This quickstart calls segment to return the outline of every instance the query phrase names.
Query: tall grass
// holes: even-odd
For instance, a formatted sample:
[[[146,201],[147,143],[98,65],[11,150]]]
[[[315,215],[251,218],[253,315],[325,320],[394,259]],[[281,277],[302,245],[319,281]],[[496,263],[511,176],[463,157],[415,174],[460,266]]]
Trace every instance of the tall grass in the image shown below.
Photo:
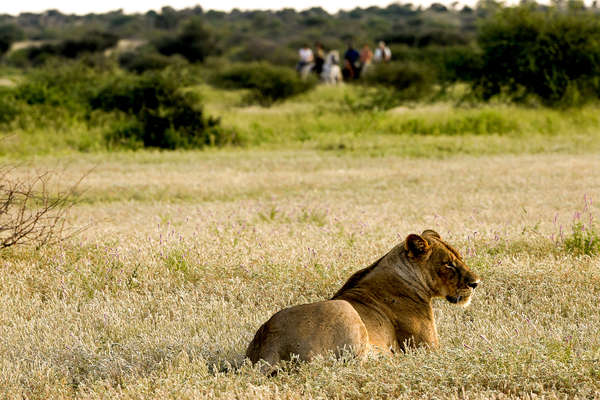
[[[411,104],[386,111],[364,111],[360,112],[347,108],[347,100],[354,103],[360,101],[361,89],[347,86],[340,88],[320,87],[293,100],[267,110],[250,107],[236,107],[235,95],[230,93],[228,98],[219,101],[219,92],[209,89],[201,89],[205,94],[208,110],[222,117],[223,124],[231,127],[250,145],[309,147],[360,151],[378,147],[380,151],[411,156],[415,155],[413,148],[430,148],[436,143],[448,150],[440,151],[446,155],[461,153],[491,153],[557,151],[580,151],[584,148],[597,149],[600,130],[600,118],[594,106],[568,110],[534,109],[505,105],[498,105],[475,107],[458,107],[446,102],[429,104]],[[433,149],[431,156],[438,157],[440,152]],[[422,151],[420,156],[427,156],[427,151]]]
[[[600,168],[597,155],[509,155],[489,157],[454,157],[448,160],[358,156],[353,157],[308,150],[225,149],[219,151],[74,154],[68,157],[39,157],[11,172],[16,177],[60,163],[66,183],[94,164],[98,167],[82,182],[82,202],[74,207],[68,224],[89,227],[76,239],[43,249],[21,248],[2,253],[0,275],[0,391],[5,398],[371,398],[415,399],[420,398],[597,398],[600,394],[600,317],[597,310],[600,274],[598,253],[582,256],[555,245],[548,239],[560,224],[570,228],[574,210],[580,210],[583,193],[598,199],[597,176],[588,172]],[[324,358],[289,367],[275,377],[267,377],[243,360],[244,350],[258,327],[279,308],[329,298],[352,272],[371,263],[408,234],[433,227],[462,253],[467,264],[482,277],[470,308],[463,309],[441,300],[433,303],[442,347],[437,351],[420,350],[388,356],[372,355],[365,360]],[[597,204],[587,202],[591,213],[598,216]]]

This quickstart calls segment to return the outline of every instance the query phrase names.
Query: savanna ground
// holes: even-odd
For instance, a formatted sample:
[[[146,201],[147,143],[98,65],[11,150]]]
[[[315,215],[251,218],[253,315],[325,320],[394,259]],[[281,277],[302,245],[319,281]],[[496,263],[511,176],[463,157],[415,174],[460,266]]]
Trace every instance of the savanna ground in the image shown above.
[[[205,91],[209,109],[244,135],[245,147],[191,152],[107,152],[77,147],[86,140],[83,135],[18,132],[1,143],[6,162],[18,165],[11,173],[16,177],[48,170],[57,171],[56,184],[65,188],[87,173],[80,187],[80,201],[71,211],[68,225],[86,230],[60,244],[39,248],[14,248],[2,253],[0,280],[0,389],[4,398],[461,398],[600,398],[600,255],[585,255],[572,240],[573,228],[597,215],[600,198],[600,130],[597,107],[560,111],[525,109],[503,105],[459,109],[441,103],[379,113],[343,111],[343,103],[327,100],[336,90],[324,89],[269,109],[238,107],[235,95]],[[276,377],[267,377],[243,360],[245,349],[260,324],[282,307],[329,298],[354,271],[368,265],[410,233],[433,228],[462,252],[467,262],[483,279],[469,308],[463,309],[441,300],[434,302],[441,349],[357,360],[324,358],[284,368]]]

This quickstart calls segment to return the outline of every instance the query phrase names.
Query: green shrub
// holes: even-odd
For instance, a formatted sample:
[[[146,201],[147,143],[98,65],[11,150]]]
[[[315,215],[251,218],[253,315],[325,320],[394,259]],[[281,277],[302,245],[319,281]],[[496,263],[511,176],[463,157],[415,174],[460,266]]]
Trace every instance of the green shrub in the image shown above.
[[[128,71],[140,74],[147,71],[160,70],[164,69],[169,66],[181,64],[186,61],[182,58],[175,56],[166,56],[156,52],[148,51],[141,51],[137,52],[128,52],[124,53],[119,56],[119,65]]]
[[[23,37],[23,33],[21,29],[17,26],[13,24],[2,24],[0,27],[0,57],[9,50],[13,42],[17,41]]]
[[[76,62],[66,62],[60,63],[29,71],[20,85],[13,89],[6,89],[7,93],[0,101],[0,122],[9,122],[19,115],[18,123],[21,127],[34,128],[39,127],[61,129],[68,125],[83,125],[92,128],[99,126],[106,132],[105,138],[110,147],[155,147],[168,149],[185,148],[197,148],[209,145],[220,145],[236,142],[236,136],[221,128],[218,119],[206,117],[193,94],[182,90],[182,84],[189,80],[183,75],[179,76],[176,71],[167,70],[163,73],[147,73],[140,76],[124,73],[118,69],[100,70],[88,66],[83,60]]]
[[[63,62],[49,63],[44,68],[38,68],[30,71],[23,83],[17,86],[15,93],[16,100],[32,105],[40,105],[58,107],[63,107],[73,112],[84,112],[88,110],[88,100],[109,76],[111,71],[101,72],[80,62]]]
[[[191,93],[183,93],[174,79],[166,79],[155,72],[137,77],[119,77],[103,88],[89,101],[92,108],[107,111],[118,111],[134,117],[134,120],[126,120],[107,135],[108,144],[115,146],[140,147],[154,147],[166,149],[189,148],[200,148],[207,145],[221,145],[234,142],[235,136],[221,128],[218,119],[205,116],[201,108],[197,107],[198,99]]]
[[[439,51],[437,59],[432,57],[434,63],[437,67],[439,81],[443,83],[454,83],[458,81],[471,82],[479,78],[481,74],[482,64],[481,54],[478,48],[471,46],[456,46],[437,49]],[[435,49],[428,49],[424,52],[430,51]]]
[[[517,100],[525,99],[529,95],[534,95],[540,98],[545,104],[552,105],[585,101],[585,99],[598,96],[598,77],[600,73],[600,21],[595,15],[571,10],[561,10],[553,8],[544,11],[536,9],[532,6],[527,5],[518,7],[503,9],[480,25],[478,40],[482,53],[482,74],[474,86],[484,99],[505,92]]]
[[[138,119],[124,118],[112,123],[111,129],[105,134],[105,139],[109,148],[120,148],[134,150],[138,150],[145,147],[144,138],[144,126]]]
[[[0,109],[9,110],[10,113],[0,112],[6,116],[2,118],[5,124],[10,123],[6,128],[10,132],[14,130],[26,132],[36,136],[41,132],[61,132],[60,138],[56,137],[48,138],[47,143],[64,143],[77,148],[100,148],[103,144],[102,135],[93,133],[105,129],[106,124],[94,126],[90,119],[90,111],[89,100],[97,91],[111,76],[111,71],[100,71],[88,66],[81,62],[63,60],[63,62],[29,70],[22,77],[16,87],[9,89],[7,95],[0,95]],[[93,138],[89,145],[83,145],[85,138]],[[52,145],[43,145],[46,150]]]
[[[31,66],[31,63],[28,58],[28,49],[21,49],[12,51],[4,56],[3,60],[8,66],[21,69],[25,69]]]
[[[273,40],[252,37],[247,40],[238,48],[234,50],[230,56],[230,59],[235,62],[267,62],[274,65],[288,66],[293,65],[297,62],[298,56],[296,51],[280,44]]]
[[[432,45],[443,46],[450,46],[463,45],[472,41],[472,34],[466,32],[462,32],[447,28],[425,28],[421,30],[415,30],[412,26],[395,30],[391,33],[382,35],[379,39],[384,41],[389,44],[394,45],[403,45],[415,48],[425,48]],[[394,61],[398,59],[393,54]]]
[[[0,124],[10,123],[12,120],[16,118],[20,111],[17,103],[14,96],[14,91],[10,89],[0,87]]]
[[[32,47],[26,50],[26,55],[29,62],[35,66],[40,66],[44,64],[49,60],[56,57],[60,57],[72,59],[78,58],[86,54],[99,53],[116,45],[118,41],[118,36],[105,32],[91,31],[80,35],[80,38],[74,39],[68,39],[56,44],[48,44],[38,47]]]
[[[94,53],[103,51],[116,45],[118,41],[118,36],[107,32],[92,31],[81,35],[81,37],[76,39],[69,39],[64,41],[60,44],[58,46],[59,55],[68,58],[76,58],[85,53]]]
[[[183,28],[180,34],[174,37],[166,36],[159,39],[155,42],[155,46],[161,54],[168,56],[179,54],[185,58],[190,62],[203,62],[206,57],[217,52],[216,41],[213,34],[204,25],[201,19],[197,18],[192,18]]]
[[[435,72],[427,65],[422,63],[407,61],[409,62],[394,62],[386,64],[380,64],[375,66],[364,75],[363,81],[368,84],[382,86],[386,88],[396,90],[399,100],[418,100],[432,94],[436,80]]]
[[[242,88],[251,90],[250,94],[246,97],[246,101],[250,103],[257,103],[264,106],[269,106],[273,103],[307,91],[313,88],[316,84],[316,80],[313,76],[305,80],[300,79],[295,71],[290,68],[275,66],[263,62],[259,63],[237,64],[217,73],[213,79],[213,83],[224,88]]]
[[[344,105],[346,109],[352,112],[371,111],[384,111],[395,107],[401,104],[402,100],[395,89],[382,86],[376,86],[374,87],[365,85],[360,87],[351,95],[347,93],[344,94]]]
[[[443,46],[430,46],[422,48],[409,47],[405,45],[397,45],[391,47],[394,60],[405,62],[415,62],[425,64],[434,71],[438,81],[442,84],[450,84],[459,81],[472,82],[480,76],[481,72],[481,51],[477,46],[469,45]]]

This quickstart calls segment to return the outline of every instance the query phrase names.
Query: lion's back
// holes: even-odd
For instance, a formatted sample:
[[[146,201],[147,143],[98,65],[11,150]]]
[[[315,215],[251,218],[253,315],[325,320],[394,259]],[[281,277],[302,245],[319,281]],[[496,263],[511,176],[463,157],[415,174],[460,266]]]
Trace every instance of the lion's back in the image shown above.
[[[351,349],[360,354],[364,351],[369,339],[366,328],[355,309],[348,302],[341,300],[330,300],[290,307],[279,311],[260,327],[247,349],[246,355],[254,363],[262,359],[272,365],[282,360],[289,360],[296,354],[300,360],[308,360],[318,354],[325,354],[330,351],[338,353],[344,348]]]

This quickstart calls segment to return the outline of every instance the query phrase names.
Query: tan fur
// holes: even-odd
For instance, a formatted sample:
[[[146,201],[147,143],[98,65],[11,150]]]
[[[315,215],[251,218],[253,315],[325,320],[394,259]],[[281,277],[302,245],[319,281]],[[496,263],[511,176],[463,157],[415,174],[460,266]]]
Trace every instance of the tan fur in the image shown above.
[[[458,252],[443,241],[435,231],[427,230],[420,235],[412,234],[371,266],[353,274],[339,291],[330,300],[295,306],[279,311],[261,326],[249,346],[246,355],[253,363],[262,360],[273,366],[282,360],[289,360],[296,354],[300,360],[309,360],[316,355],[332,352],[338,354],[345,348],[360,356],[371,350],[386,352],[404,350],[406,345],[415,346],[423,345],[433,347],[439,345],[431,302],[434,297],[446,297],[450,302],[465,305],[469,304],[472,292],[479,279],[463,262]]]

